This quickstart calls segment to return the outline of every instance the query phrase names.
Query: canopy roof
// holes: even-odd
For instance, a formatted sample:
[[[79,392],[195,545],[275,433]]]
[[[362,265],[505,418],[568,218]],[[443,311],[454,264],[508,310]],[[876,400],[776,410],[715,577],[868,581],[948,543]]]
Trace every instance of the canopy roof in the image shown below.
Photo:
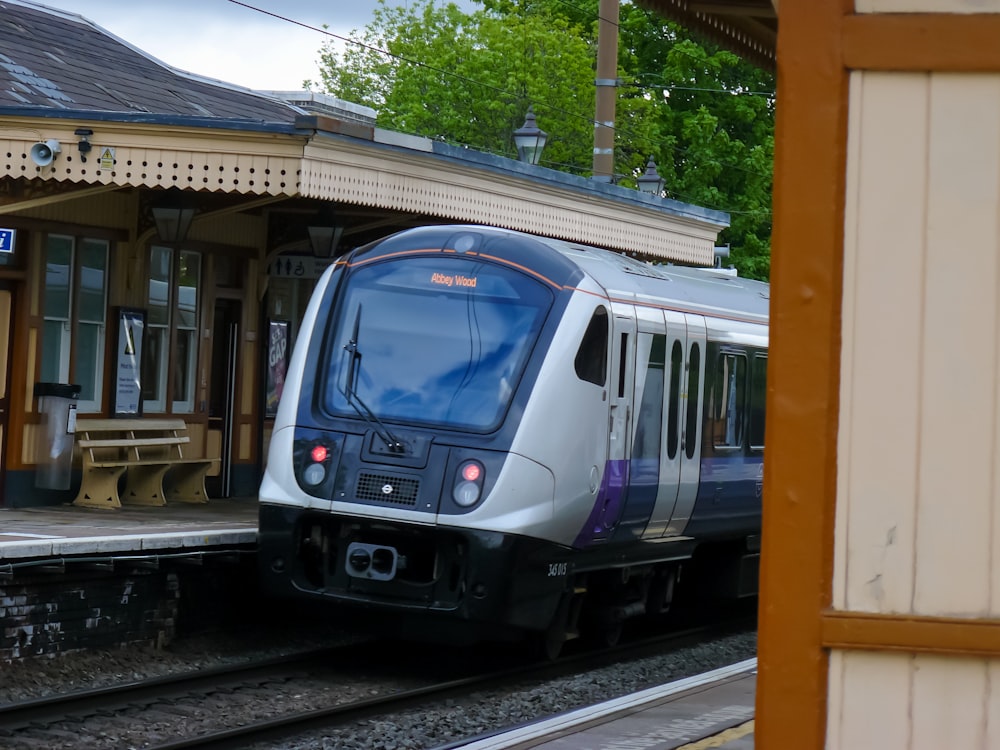
[[[776,66],[777,22],[777,0],[635,0],[637,4],[704,36],[717,44],[730,50],[756,65],[773,72]]]

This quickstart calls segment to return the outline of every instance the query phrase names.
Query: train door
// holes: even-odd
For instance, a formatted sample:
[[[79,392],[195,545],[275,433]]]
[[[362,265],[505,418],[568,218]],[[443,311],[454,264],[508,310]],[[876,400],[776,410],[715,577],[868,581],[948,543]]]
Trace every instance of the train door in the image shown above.
[[[209,410],[209,428],[221,437],[221,461],[220,472],[217,477],[207,477],[207,489],[212,497],[230,497],[231,485],[238,369],[238,351],[240,332],[241,300],[220,297],[216,299],[214,311],[214,324],[212,340],[211,376]]]
[[[629,381],[633,383],[630,413],[630,444],[628,444],[627,480],[623,506],[614,534],[616,540],[636,539],[644,534],[655,508],[664,482],[661,477],[664,415],[664,395],[666,380],[666,332],[663,312],[657,308],[637,306],[634,351],[634,375]]]
[[[612,302],[611,381],[611,387],[609,395],[609,419],[608,458],[603,478],[601,495],[604,499],[604,505],[595,539],[607,538],[618,522],[625,504],[628,481],[628,461],[631,451],[631,414],[634,385],[635,335],[636,331],[635,310],[633,306]]]
[[[679,535],[683,533],[691,516],[699,488],[704,400],[704,390],[707,334],[705,321],[702,316],[685,314],[687,340],[685,350],[685,371],[682,380],[679,420],[681,428],[681,437],[679,447],[679,476],[677,488],[677,498],[663,536]]]
[[[685,314],[667,309],[663,314],[666,333],[664,347],[664,378],[662,420],[662,441],[660,445],[660,478],[655,507],[643,534],[644,538],[656,538],[664,535],[677,503],[683,474],[685,479],[690,470],[690,462],[686,458],[684,446],[685,414],[690,349],[688,338],[688,328]]]

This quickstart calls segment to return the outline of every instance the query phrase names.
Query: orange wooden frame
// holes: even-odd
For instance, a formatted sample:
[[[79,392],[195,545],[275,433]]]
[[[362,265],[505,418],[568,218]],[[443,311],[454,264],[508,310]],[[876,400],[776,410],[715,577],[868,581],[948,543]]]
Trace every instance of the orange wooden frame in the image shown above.
[[[779,5],[778,78],[773,247],[771,273],[771,319],[758,678],[755,740],[756,748],[818,750],[825,747],[829,648],[868,649],[997,656],[1000,652],[1000,622],[831,611],[838,420],[848,86],[850,70],[1000,71],[1000,15],[892,14],[854,15],[853,0],[781,0]]]

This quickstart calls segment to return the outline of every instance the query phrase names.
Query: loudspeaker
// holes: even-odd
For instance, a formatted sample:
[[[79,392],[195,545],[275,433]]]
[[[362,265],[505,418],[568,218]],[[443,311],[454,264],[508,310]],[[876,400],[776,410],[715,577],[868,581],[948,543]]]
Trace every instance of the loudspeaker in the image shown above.
[[[44,167],[52,163],[55,157],[61,150],[60,144],[57,140],[51,139],[44,142],[40,142],[33,145],[30,150],[30,154],[31,158],[36,165]]]

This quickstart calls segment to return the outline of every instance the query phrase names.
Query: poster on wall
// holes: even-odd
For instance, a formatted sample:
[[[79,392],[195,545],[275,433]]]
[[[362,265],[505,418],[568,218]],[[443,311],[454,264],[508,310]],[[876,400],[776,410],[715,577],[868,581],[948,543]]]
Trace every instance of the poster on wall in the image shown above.
[[[146,315],[145,310],[130,308],[118,308],[118,319],[112,413],[115,417],[142,416],[141,370],[143,337],[145,327]]]
[[[265,413],[268,418],[276,415],[286,376],[288,361],[288,355],[289,321],[271,320],[269,324],[267,355],[267,373]]]

